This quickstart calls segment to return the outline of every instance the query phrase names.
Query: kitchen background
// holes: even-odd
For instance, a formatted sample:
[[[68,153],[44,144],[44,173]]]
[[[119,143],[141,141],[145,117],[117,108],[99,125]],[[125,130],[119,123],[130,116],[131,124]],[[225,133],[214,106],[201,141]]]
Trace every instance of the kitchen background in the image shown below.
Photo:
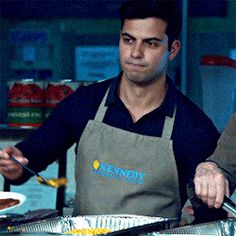
[[[39,126],[58,102],[82,84],[88,84],[111,77],[119,72],[118,44],[120,25],[118,15],[118,9],[122,0],[47,0],[0,0],[0,7],[0,95],[0,146],[12,145],[22,139]],[[235,110],[236,102],[235,98],[236,92],[236,0],[180,0],[183,13],[183,29],[181,34],[182,46],[181,54],[169,69],[169,74],[180,90],[184,93],[206,112],[212,118],[220,133]],[[21,186],[9,186],[0,176],[0,190],[8,190],[24,193],[29,201],[19,210],[23,212],[29,210],[44,208],[56,208],[65,214],[71,211],[75,187],[74,176],[74,146],[67,153],[67,162],[65,158],[51,165],[42,175],[49,176],[65,175],[69,180],[69,184],[65,189],[55,190],[36,184],[33,178]],[[31,94],[31,98],[22,96],[26,90],[35,87],[39,91]],[[46,102],[40,95],[42,91],[46,93]],[[22,100],[15,101],[20,93]],[[27,118],[25,114],[32,115]]]

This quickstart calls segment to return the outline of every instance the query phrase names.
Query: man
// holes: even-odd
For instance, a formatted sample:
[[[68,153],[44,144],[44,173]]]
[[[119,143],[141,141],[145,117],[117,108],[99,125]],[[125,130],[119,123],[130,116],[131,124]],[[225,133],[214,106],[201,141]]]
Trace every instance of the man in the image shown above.
[[[225,195],[228,196],[236,189],[236,126],[236,113],[234,113],[232,117],[223,132],[219,140],[215,151],[213,155],[209,158],[210,162],[203,162],[197,166],[194,180],[195,186],[195,190],[198,197],[202,199],[203,202],[207,203],[210,208],[214,207],[217,208],[221,207]]]
[[[128,0],[121,6],[120,59],[122,71],[117,77],[86,87],[81,87],[73,94],[64,100],[53,112],[43,126],[25,140],[14,147],[5,148],[0,154],[5,160],[1,159],[0,168],[2,174],[16,184],[28,179],[29,174],[6,158],[11,154],[34,170],[41,171],[54,161],[74,143],[78,143],[76,148],[77,154],[75,170],[76,182],[76,190],[74,214],[133,214],[168,217],[180,219],[181,210],[187,199],[187,192],[186,187],[189,179],[193,179],[195,169],[197,165],[211,155],[215,148],[218,137],[218,133],[211,121],[201,110],[179,91],[175,87],[171,80],[167,75],[168,62],[174,59],[179,52],[181,46],[178,38],[181,28],[181,18],[175,1],[141,0],[136,1]],[[219,210],[210,209],[191,196],[195,212],[196,222],[200,222],[218,219],[224,217]]]

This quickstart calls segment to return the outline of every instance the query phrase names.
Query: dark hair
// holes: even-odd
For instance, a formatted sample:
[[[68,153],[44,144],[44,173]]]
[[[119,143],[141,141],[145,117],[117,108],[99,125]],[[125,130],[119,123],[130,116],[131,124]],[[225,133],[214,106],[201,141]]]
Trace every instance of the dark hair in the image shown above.
[[[159,18],[163,20],[167,23],[167,28],[166,33],[169,39],[169,47],[175,39],[178,39],[181,30],[182,24],[181,13],[180,9],[181,3],[179,0],[126,0],[121,6],[120,10],[121,28],[123,28],[124,22],[127,19],[144,19],[150,17],[154,17]]]

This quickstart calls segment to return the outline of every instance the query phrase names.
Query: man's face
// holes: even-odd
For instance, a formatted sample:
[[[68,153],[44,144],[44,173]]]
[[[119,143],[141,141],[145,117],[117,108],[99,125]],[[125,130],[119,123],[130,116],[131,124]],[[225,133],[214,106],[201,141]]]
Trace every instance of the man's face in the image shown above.
[[[165,76],[169,59],[168,44],[168,38],[165,33],[166,31],[167,23],[160,19],[153,17],[143,19],[137,19],[125,20],[123,28],[121,32],[119,47],[120,45],[120,62],[126,79],[138,84],[142,84],[149,83],[161,77],[161,76]]]

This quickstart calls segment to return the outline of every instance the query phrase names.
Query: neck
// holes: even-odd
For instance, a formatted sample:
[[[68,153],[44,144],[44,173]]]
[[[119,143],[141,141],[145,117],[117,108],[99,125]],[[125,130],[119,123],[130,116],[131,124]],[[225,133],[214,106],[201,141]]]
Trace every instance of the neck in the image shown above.
[[[119,95],[121,99],[129,111],[132,117],[134,122],[141,118],[141,117],[159,107],[162,103],[165,97],[167,90],[166,80],[162,79],[158,80],[153,83],[142,85],[135,84],[126,79],[121,79],[120,89],[119,91]]]

